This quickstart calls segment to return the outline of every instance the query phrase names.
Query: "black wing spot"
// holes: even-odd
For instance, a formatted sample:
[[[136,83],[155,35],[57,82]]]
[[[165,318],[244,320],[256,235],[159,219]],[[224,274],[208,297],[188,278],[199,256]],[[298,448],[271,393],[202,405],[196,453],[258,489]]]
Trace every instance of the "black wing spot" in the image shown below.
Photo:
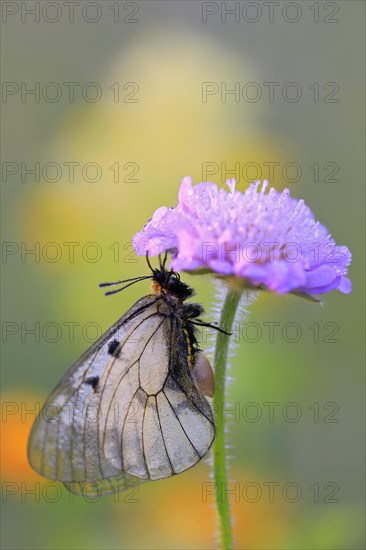
[[[114,339],[108,345],[108,353],[113,356],[116,357],[118,356],[120,349],[120,342]]]
[[[100,379],[99,376],[94,376],[87,378],[85,381],[85,383],[90,385],[92,386],[94,391],[96,391],[98,384]]]

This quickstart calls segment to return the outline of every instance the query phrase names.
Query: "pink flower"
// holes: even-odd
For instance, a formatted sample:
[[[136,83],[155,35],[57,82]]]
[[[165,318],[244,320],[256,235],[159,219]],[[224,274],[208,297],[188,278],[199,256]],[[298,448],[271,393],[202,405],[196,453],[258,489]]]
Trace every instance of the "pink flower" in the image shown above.
[[[235,180],[228,181],[229,192],[210,182],[203,182],[193,187],[190,177],[184,177],[179,191],[178,204],[175,208],[160,207],[141,231],[134,236],[133,245],[138,254],[156,255],[169,250],[173,255],[170,266],[176,271],[204,268],[222,276],[232,276],[244,279],[246,286],[263,288],[280,293],[292,292],[321,294],[337,288],[344,293],[351,293],[351,281],[346,277],[351,260],[351,254],[347,246],[338,246],[323,225],[316,221],[310,209],[303,201],[291,198],[287,189],[280,193],[273,188],[266,193],[268,182],[255,182],[243,193],[235,190]]]

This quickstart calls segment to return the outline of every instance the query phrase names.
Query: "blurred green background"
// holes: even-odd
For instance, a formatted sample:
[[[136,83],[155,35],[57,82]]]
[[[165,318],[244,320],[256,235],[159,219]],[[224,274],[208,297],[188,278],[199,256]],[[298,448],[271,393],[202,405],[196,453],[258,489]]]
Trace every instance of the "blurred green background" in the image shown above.
[[[346,297],[336,291],[324,297],[324,307],[293,298],[263,294],[253,306],[232,362],[229,399],[237,412],[228,424],[231,458],[232,500],[236,546],[245,549],[362,549],[365,544],[362,527],[364,508],[364,325],[363,296],[364,158],[364,3],[359,1],[274,3],[249,2],[76,2],[72,21],[70,7],[63,2],[3,2],[3,169],[2,194],[3,257],[2,482],[2,548],[10,549],[215,548],[214,499],[204,492],[211,473],[208,460],[176,478],[143,485],[135,495],[106,496],[96,502],[74,499],[29,469],[25,448],[34,413],[27,412],[43,401],[72,362],[137,299],[150,291],[143,282],[108,300],[97,287],[98,282],[146,274],[145,260],[134,255],[129,241],[158,206],[175,204],[181,177],[191,175],[195,183],[207,178],[221,185],[235,167],[239,170],[238,189],[243,191],[251,180],[269,178],[278,189],[289,187],[295,197],[305,199],[339,244],[347,244],[354,255],[350,272],[354,292]],[[183,277],[194,286],[209,318],[216,290],[209,277]],[[202,97],[204,83],[210,83],[211,95]],[[26,172],[39,164],[39,177]],[[33,87],[39,96],[25,93]],[[224,94],[236,88],[241,94]],[[268,322],[275,328],[271,339]],[[236,8],[236,15],[224,12]]]

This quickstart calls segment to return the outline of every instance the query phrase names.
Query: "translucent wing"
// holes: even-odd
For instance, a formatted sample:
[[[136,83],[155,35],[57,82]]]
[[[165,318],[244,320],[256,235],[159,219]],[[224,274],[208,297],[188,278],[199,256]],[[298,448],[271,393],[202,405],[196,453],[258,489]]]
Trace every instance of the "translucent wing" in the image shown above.
[[[214,424],[210,406],[194,384],[185,360],[186,346],[179,318],[159,313],[159,301],[155,296],[147,296],[139,301],[93,346],[86,352],[64,377],[44,406],[32,429],[29,446],[29,460],[34,469],[48,478],[60,480],[75,493],[102,493],[125,489],[148,480],[167,477],[185,470],[197,462],[206,453],[214,438]]]
[[[28,447],[29,460],[33,468],[46,477],[73,484],[69,488],[78,493],[77,483],[81,482],[82,489],[88,483],[87,492],[94,491],[90,483],[108,478],[115,481],[119,488],[140,481],[124,474],[105,458],[100,443],[100,425],[105,417],[101,404],[103,394],[101,390],[103,381],[112,369],[116,369],[122,375],[127,366],[116,358],[117,347],[124,343],[132,344],[137,348],[140,344],[138,339],[142,329],[138,332],[139,327],[146,325],[152,319],[159,316],[157,311],[156,297],[148,296],[139,301],[73,365],[47,400],[33,426]],[[130,394],[138,388],[125,386]]]

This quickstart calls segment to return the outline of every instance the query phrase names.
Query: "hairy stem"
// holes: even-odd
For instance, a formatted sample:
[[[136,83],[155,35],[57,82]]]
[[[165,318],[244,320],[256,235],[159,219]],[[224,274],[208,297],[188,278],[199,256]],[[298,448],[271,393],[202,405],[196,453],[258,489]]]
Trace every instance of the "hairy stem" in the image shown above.
[[[219,332],[217,333],[214,356],[215,385],[214,408],[216,412],[216,439],[214,445],[214,476],[216,491],[216,506],[218,519],[219,539],[219,548],[223,550],[231,550],[233,546],[232,527],[230,503],[226,493],[227,485],[227,462],[225,438],[225,428],[223,411],[224,411],[228,356],[229,352],[229,336]],[[231,332],[240,300],[241,296],[239,292],[232,290],[228,290],[222,307],[219,326],[227,332]]]

